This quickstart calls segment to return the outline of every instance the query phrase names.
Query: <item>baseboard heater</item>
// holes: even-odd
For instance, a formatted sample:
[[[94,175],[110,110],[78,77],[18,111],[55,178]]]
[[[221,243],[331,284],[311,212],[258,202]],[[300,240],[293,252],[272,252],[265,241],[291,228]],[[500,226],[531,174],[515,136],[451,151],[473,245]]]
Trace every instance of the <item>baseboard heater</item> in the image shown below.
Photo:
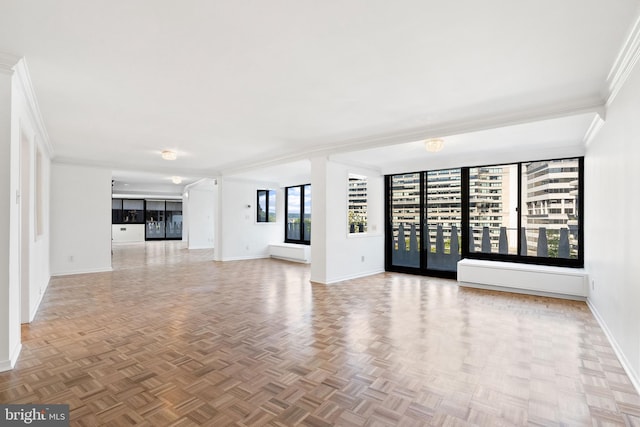
[[[271,257],[292,261],[306,263],[310,263],[311,257],[309,245],[291,244],[284,243],[282,244],[273,244],[269,245],[269,253]]]
[[[458,262],[457,278],[460,285],[465,286],[541,295],[583,300],[588,296],[588,275],[585,269],[564,267],[546,266],[494,261],[464,259]]]

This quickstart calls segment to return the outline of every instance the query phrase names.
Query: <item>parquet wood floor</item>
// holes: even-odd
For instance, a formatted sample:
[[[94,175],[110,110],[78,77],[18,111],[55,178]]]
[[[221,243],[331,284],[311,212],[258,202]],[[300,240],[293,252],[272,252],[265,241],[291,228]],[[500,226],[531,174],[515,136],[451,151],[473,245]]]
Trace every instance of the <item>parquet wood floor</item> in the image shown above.
[[[0,403],[69,403],[72,425],[211,426],[554,426],[619,425],[640,426],[640,399],[585,303],[461,288],[454,281],[388,273],[327,286],[309,283],[309,266],[274,260],[212,262],[212,251],[186,251],[182,242],[157,242],[114,247],[114,272],[53,278],[34,323],[23,326],[23,350],[15,370],[0,374]]]

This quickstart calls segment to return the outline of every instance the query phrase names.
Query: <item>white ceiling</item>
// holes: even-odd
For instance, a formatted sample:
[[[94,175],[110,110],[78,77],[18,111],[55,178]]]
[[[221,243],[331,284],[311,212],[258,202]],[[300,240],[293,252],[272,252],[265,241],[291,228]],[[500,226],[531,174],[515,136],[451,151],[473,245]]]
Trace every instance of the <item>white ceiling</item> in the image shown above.
[[[639,10],[640,0],[455,0],[421,0],[407,1],[357,0],[302,1],[126,0],[1,0],[0,5],[0,51],[26,57],[44,121],[54,148],[55,161],[101,165],[120,171],[119,179],[127,180],[126,170],[148,172],[162,181],[175,174],[193,180],[206,176],[242,174],[255,167],[303,160],[313,153],[337,156],[343,160],[364,159],[381,168],[390,153],[383,150],[350,158],[345,152],[410,142],[428,136],[449,135],[548,117],[567,117],[573,127],[570,145],[585,134],[588,120],[570,119],[573,113],[589,113],[602,105],[607,94],[607,76]],[[462,136],[446,143],[458,153],[473,151],[479,142]],[[512,148],[514,139],[506,131],[493,134],[491,149]],[[160,160],[160,150],[177,150],[178,160],[171,162]]]

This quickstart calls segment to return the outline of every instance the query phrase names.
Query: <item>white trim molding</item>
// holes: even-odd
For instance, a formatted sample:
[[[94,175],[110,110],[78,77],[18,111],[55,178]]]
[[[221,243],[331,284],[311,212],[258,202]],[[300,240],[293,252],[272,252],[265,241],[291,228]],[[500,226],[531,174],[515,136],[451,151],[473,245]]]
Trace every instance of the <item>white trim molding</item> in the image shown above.
[[[54,150],[49,138],[39,106],[25,58],[21,58],[14,67],[16,77],[21,91],[27,102],[28,111],[31,119],[37,128],[42,143],[46,149],[49,158],[54,158]]]
[[[11,355],[9,360],[0,361],[0,372],[8,371],[13,369],[14,368],[16,364],[22,348],[22,344],[18,342],[18,344],[14,349]]]
[[[587,130],[583,139],[584,145],[586,148],[595,137],[604,124],[605,120],[604,116],[600,114],[596,114]]]
[[[406,143],[437,137],[444,137],[516,125],[589,113],[595,113],[603,117],[605,116],[605,103],[601,97],[589,97],[564,103],[557,103],[519,110],[471,117],[450,122],[444,122],[425,127],[404,130],[382,135],[338,141],[274,157],[241,163],[231,164],[221,167],[222,175],[233,175],[256,169],[275,166],[290,162],[309,159],[313,157],[328,157],[337,154]],[[372,166],[361,165],[371,170]]]
[[[14,69],[15,65],[20,61],[20,57],[16,55],[0,51],[0,72],[6,74],[13,74],[15,70]]]
[[[113,270],[112,266],[107,268],[102,268],[92,269],[77,271],[57,272],[51,274],[51,277],[55,277],[68,276],[84,274],[85,274],[112,272]]]
[[[639,373],[634,370],[631,363],[627,359],[624,353],[615,339],[604,320],[589,299],[587,299],[586,303],[609,341],[618,359],[631,381],[637,392],[640,393],[640,378]]]
[[[606,103],[607,107],[611,104],[628,78],[637,62],[640,58],[640,16],[638,16],[632,28],[630,33],[622,47],[607,77],[607,90]]]

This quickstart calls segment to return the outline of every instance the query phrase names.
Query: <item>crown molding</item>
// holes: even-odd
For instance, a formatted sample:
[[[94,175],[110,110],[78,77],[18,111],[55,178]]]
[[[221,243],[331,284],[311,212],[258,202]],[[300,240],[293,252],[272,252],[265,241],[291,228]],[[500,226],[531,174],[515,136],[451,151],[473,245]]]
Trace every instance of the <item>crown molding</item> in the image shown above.
[[[587,130],[583,139],[584,147],[588,146],[595,137],[604,124],[605,120],[605,117],[600,115],[601,114],[596,114]]]
[[[607,85],[606,104],[607,108],[611,104],[630,75],[634,67],[640,58],[640,13],[634,24],[628,37],[620,50],[608,75],[606,83]]]
[[[222,175],[232,175],[266,167],[272,167],[291,162],[309,159],[313,157],[328,157],[333,154],[345,153],[400,144],[438,137],[445,137],[510,126],[566,117],[583,114],[593,113],[605,117],[605,101],[597,96],[583,99],[562,104],[557,103],[545,106],[483,116],[470,117],[466,119],[447,122],[426,127],[411,129],[383,135],[376,135],[369,137],[337,141],[330,144],[320,145],[313,148],[260,160],[241,163],[231,164],[221,168]]]
[[[183,177],[187,175],[190,177],[198,179],[203,178],[208,178],[221,175],[218,171],[188,170],[185,173],[185,168],[150,167],[138,166],[128,166],[111,162],[77,158],[60,156],[56,156],[52,161],[53,164],[58,164],[99,168],[126,172],[128,171],[143,172],[155,174],[172,175],[178,175],[183,174]]]
[[[202,178],[190,184],[189,184],[184,187],[183,194],[191,190],[197,190],[203,188],[208,191],[214,191],[216,186],[218,185],[217,178]],[[211,188],[205,188],[209,186]]]
[[[43,144],[46,149],[49,158],[53,158],[55,154],[54,148],[50,140],[41,112],[33,86],[27,64],[26,59],[22,58],[15,66],[15,75],[19,84],[19,87],[25,97],[28,110],[30,116],[37,129]]]
[[[382,170],[380,167],[361,162],[357,161],[353,161],[349,160],[349,161],[338,158],[334,155],[330,155],[326,158],[331,162],[335,163],[352,168],[366,170],[377,173],[382,175]]]
[[[0,73],[12,75],[14,72],[14,68],[16,64],[20,61],[21,57],[14,54],[9,53],[0,51]]]

